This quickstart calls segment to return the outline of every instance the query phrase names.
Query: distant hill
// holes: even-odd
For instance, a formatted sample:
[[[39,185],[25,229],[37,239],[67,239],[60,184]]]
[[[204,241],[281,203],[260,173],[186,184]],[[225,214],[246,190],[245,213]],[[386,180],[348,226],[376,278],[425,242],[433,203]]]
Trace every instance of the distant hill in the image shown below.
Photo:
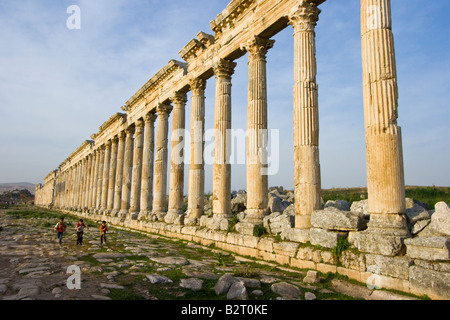
[[[21,190],[25,189],[29,191],[30,193],[34,195],[35,191],[35,184],[26,182],[21,182],[17,183],[0,183],[0,194],[4,192],[7,192],[15,190]]]

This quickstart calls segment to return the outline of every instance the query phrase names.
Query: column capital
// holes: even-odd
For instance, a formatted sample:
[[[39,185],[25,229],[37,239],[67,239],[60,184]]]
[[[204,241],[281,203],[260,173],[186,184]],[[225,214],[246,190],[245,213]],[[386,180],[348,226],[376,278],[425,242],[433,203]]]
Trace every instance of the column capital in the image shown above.
[[[187,101],[187,95],[185,93],[179,92],[175,92],[175,93],[170,99],[174,106],[175,108],[175,105],[185,104]]]
[[[190,87],[193,94],[194,95],[200,95],[206,88],[206,80],[204,79],[198,78],[194,78],[190,80]]]
[[[163,116],[168,117],[173,108],[172,107],[171,105],[167,104],[160,104],[156,109],[156,111],[158,115],[158,117],[160,116],[165,117]]]
[[[105,145],[107,148],[111,146],[112,142],[112,139],[108,139],[105,144]]]
[[[231,77],[234,73],[234,69],[236,66],[238,64],[230,60],[222,59],[217,59],[219,60],[213,62],[213,67],[216,78],[224,78],[231,79]]]
[[[248,52],[250,60],[257,59],[265,59],[268,50],[272,48],[275,42],[275,40],[264,38],[257,36],[253,35],[246,43],[241,44],[241,50],[244,50]]]
[[[156,113],[152,112],[150,112],[146,114],[144,118],[145,124],[146,126],[151,124],[155,124],[154,123],[157,117]]]
[[[144,122],[142,118],[138,119],[135,123],[135,126],[136,130],[139,130],[143,128],[144,126]]]
[[[125,131],[120,131],[118,135],[118,139],[122,141],[125,140],[126,136],[126,135]]]
[[[309,1],[301,0],[290,12],[288,18],[289,18],[289,22],[294,28],[295,32],[302,31],[313,31],[319,19],[319,15],[321,11],[317,6],[317,5]]]
[[[112,137],[111,140],[112,144],[113,144],[117,143],[119,139],[118,136],[119,135],[116,135]]]
[[[132,125],[128,127],[125,131],[126,131],[126,135],[128,136],[129,135],[133,135],[135,131],[135,126]]]

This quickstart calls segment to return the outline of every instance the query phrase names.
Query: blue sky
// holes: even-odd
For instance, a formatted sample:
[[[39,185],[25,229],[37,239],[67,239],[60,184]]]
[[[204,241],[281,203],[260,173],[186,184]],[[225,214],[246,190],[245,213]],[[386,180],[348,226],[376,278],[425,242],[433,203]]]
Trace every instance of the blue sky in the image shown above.
[[[209,22],[227,6],[228,0],[76,0],[62,1],[40,0],[0,0],[0,148],[0,183],[25,181],[39,183],[115,112],[151,77],[171,59],[181,60],[177,52],[200,31],[211,33]],[[399,123],[402,128],[406,185],[450,185],[450,133],[449,129],[450,113],[450,39],[450,2],[446,0],[393,0],[392,10],[399,88]],[[316,31],[318,70],[320,130],[320,156],[323,188],[366,186],[366,179],[360,36],[360,1],[329,0],[321,6],[322,11]],[[293,188],[292,88],[293,84],[293,47],[292,28],[288,27],[273,38],[277,41],[267,57],[269,129],[278,129],[280,136],[280,171],[269,178],[269,184]],[[234,129],[246,129],[247,81],[247,55],[239,59],[233,79],[232,116]],[[215,79],[211,77],[206,88],[206,128],[213,128]],[[66,27],[67,9],[71,4],[81,7],[81,30],[70,30]],[[245,165],[234,165],[232,169],[232,189],[245,189]],[[212,191],[212,166],[206,166],[205,191]],[[189,101],[186,112],[189,116],[190,106]]]

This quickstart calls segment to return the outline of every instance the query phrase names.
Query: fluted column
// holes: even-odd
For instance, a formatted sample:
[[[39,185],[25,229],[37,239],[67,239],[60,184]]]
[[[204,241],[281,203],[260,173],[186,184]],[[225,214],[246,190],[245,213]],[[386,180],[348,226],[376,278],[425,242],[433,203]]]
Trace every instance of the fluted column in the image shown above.
[[[169,185],[169,195],[168,214],[165,218],[166,222],[172,223],[175,222],[180,222],[180,220],[172,219],[179,215],[184,214],[183,209],[184,174],[184,157],[185,109],[185,105],[187,101],[186,94],[184,93],[177,93],[171,100],[173,104],[172,121],[171,148],[170,174]],[[166,220],[173,215],[170,221]]]
[[[167,210],[167,201],[166,197],[167,193],[167,183],[168,139],[168,118],[173,107],[169,105],[162,105],[157,108],[158,119],[156,143],[155,163],[154,184],[154,192],[152,212],[158,219],[162,219]]]
[[[142,170],[143,143],[143,138],[144,122],[141,118],[136,122],[135,127],[134,150],[133,160],[132,175],[131,191],[130,200],[130,215],[131,219],[136,220],[140,211],[141,182]]]
[[[369,228],[364,234],[369,237],[370,241],[358,241],[357,246],[362,251],[392,255],[399,253],[402,249],[401,237],[409,235],[405,214],[405,193],[401,130],[397,123],[398,113],[398,94],[396,65],[391,16],[391,7],[390,0],[361,0],[361,22],[363,86],[366,146],[367,177],[368,193],[368,207],[371,214]],[[383,245],[388,242],[387,246]]]
[[[79,211],[83,211],[85,207],[87,186],[89,178],[89,169],[88,167],[89,163],[88,156],[83,159],[83,173],[82,178],[80,182],[81,191],[80,196],[80,200]]]
[[[108,215],[110,215],[114,207],[115,190],[116,176],[117,165],[118,147],[118,140],[117,136],[116,136],[112,138],[110,163],[109,167],[108,190],[106,213]]]
[[[237,63],[227,60],[222,59],[214,64],[214,71],[216,79],[215,109],[214,124],[214,152],[213,175],[213,212],[215,216],[222,218],[227,218],[231,216],[231,166],[230,162],[231,144],[231,116],[232,112],[231,105],[231,78]]]
[[[84,208],[82,208],[84,212],[88,209],[89,205],[90,191],[91,182],[92,168],[92,164],[93,154],[91,153],[87,156],[86,173],[87,171],[86,177],[84,194],[83,207]]]
[[[142,167],[142,182],[141,187],[140,208],[141,210],[138,219],[146,219],[152,210],[153,190],[154,147],[154,125],[156,118],[156,113],[148,113],[145,118],[143,154]]]
[[[112,216],[117,216],[120,211],[121,207],[122,192],[123,180],[124,156],[125,152],[125,141],[126,135],[124,131],[121,131],[118,136],[119,140],[118,142],[117,161],[116,171],[114,195],[114,204],[113,209],[111,213]]]
[[[92,213],[95,207],[96,196],[97,186],[98,163],[100,157],[100,153],[99,149],[95,149],[94,152],[93,165],[93,169],[92,167],[93,173],[91,179],[90,201],[89,206],[90,213]]]
[[[321,208],[321,187],[319,153],[319,124],[318,101],[318,87],[316,81],[317,70],[315,42],[315,27],[318,20],[320,11],[315,4],[302,0],[290,13],[289,18],[294,30],[294,91],[293,120],[294,142],[294,188],[296,216],[295,221],[295,227],[299,229],[307,229],[311,227],[311,215],[313,211]]]
[[[130,206],[131,186],[132,173],[133,161],[133,153],[134,143],[133,139],[134,131],[135,130],[134,126],[130,126],[126,131],[125,150],[124,156],[123,173],[122,189],[121,202],[121,206],[120,215],[124,216],[124,215],[128,214]]]
[[[206,80],[198,78],[191,80],[190,85],[192,93],[190,132],[191,141],[190,150],[189,178],[188,185],[188,204],[187,217],[190,219],[198,219],[204,213],[204,143],[205,121],[205,96]]]
[[[105,152],[103,166],[102,190],[101,198],[100,213],[104,213],[106,211],[107,205],[108,192],[109,182],[109,174],[111,155],[111,146],[112,142],[113,141],[109,140],[106,143],[105,148]]]
[[[100,153],[99,154],[100,156],[98,164],[97,179],[97,183],[96,187],[97,189],[96,193],[95,206],[94,213],[99,213],[101,205],[102,190],[103,184],[103,172],[104,162],[106,145],[102,145],[99,149]]]
[[[267,121],[267,102],[266,55],[268,50],[273,47],[274,41],[255,36],[240,47],[249,53],[249,76],[248,99],[247,128],[247,212],[246,221],[257,224],[262,223],[263,218],[268,212],[268,187],[267,164],[267,144],[268,140],[267,131],[268,126]]]

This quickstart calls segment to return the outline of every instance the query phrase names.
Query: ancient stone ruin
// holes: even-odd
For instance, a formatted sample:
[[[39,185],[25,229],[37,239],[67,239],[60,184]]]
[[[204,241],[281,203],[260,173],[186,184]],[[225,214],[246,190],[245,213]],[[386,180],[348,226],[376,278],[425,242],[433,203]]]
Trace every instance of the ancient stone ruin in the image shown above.
[[[123,113],[114,114],[86,141],[44,179],[44,184],[36,187],[36,204],[70,211],[74,214],[108,221],[113,224],[215,246],[244,255],[323,272],[336,272],[369,285],[437,298],[450,298],[450,209],[446,203],[438,203],[434,214],[415,203],[407,205],[405,198],[401,129],[397,124],[398,99],[396,66],[390,7],[390,0],[361,0],[361,28],[368,195],[368,202],[353,210],[336,201],[322,206],[318,135],[318,87],[316,82],[315,29],[321,11],[318,7],[326,0],[233,0],[211,23],[212,35],[200,31],[179,53],[184,62],[170,60],[122,106]],[[267,128],[266,54],[275,44],[271,37],[286,28],[294,28],[294,67],[295,83],[293,93],[294,165],[294,191],[290,193],[280,188],[268,189],[268,177],[264,173],[265,135],[261,133]],[[227,133],[231,128],[231,85],[236,59],[248,53],[249,74],[247,130],[247,191],[231,193],[230,139]],[[214,76],[216,80],[214,130],[213,194],[211,199],[205,199],[204,129],[205,125],[205,89],[208,79]],[[192,94],[191,108],[190,152],[187,205],[184,198],[184,161],[177,148],[185,143],[179,132],[185,128],[185,107],[189,90]],[[171,115],[172,133],[169,138],[168,126]],[[260,237],[266,231],[270,236]],[[169,146],[172,157],[168,159]]]

